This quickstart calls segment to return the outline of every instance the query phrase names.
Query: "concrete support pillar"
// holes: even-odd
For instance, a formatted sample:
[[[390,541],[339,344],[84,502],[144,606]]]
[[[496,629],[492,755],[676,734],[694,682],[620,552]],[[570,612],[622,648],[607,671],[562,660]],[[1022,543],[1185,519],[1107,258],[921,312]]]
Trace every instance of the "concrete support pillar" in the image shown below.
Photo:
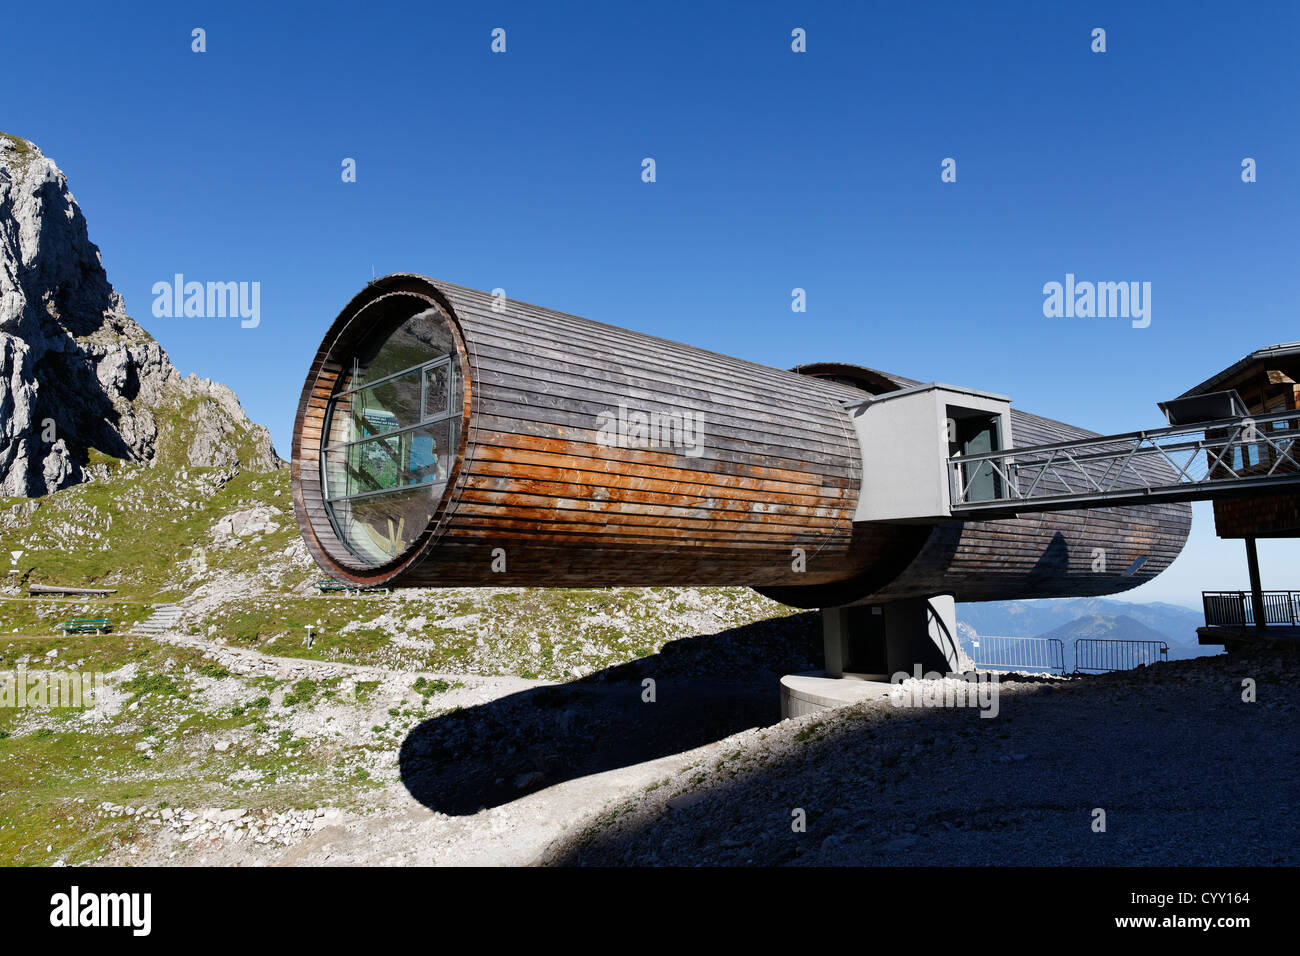
[[[1246,537],[1245,541],[1247,553],[1248,567],[1250,581],[1252,605],[1255,627],[1262,630],[1266,625],[1266,613],[1263,598],[1256,539],[1252,537]]]
[[[913,670],[919,663],[923,672],[958,673],[974,670],[974,664],[961,649],[956,637],[955,602],[950,594],[932,598],[907,600],[885,605],[884,611],[890,673]]]
[[[940,595],[928,599],[929,619],[928,634],[931,644],[939,649],[945,660],[948,671],[954,673],[966,673],[976,670],[976,665],[972,658],[962,649],[957,637],[957,623],[955,613],[955,598],[951,595]]]
[[[841,678],[846,672],[886,679],[899,671],[912,673],[918,664],[923,672],[962,673],[974,670],[976,666],[960,647],[956,635],[955,603],[951,594],[925,599],[911,599],[873,606],[826,608],[822,610],[826,677]]]
[[[849,608],[841,607],[822,608],[825,673],[828,678],[843,678],[845,662],[847,658],[849,630]]]

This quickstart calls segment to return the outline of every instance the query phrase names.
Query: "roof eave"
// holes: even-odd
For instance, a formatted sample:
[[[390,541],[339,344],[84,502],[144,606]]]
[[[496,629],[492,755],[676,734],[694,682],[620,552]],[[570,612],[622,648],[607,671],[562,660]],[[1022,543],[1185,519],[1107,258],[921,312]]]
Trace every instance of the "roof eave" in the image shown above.
[[[1254,364],[1273,359],[1291,357],[1300,357],[1300,342],[1291,342],[1265,347],[1249,354],[1237,362],[1177,397],[1183,398],[1216,390],[1217,386]]]

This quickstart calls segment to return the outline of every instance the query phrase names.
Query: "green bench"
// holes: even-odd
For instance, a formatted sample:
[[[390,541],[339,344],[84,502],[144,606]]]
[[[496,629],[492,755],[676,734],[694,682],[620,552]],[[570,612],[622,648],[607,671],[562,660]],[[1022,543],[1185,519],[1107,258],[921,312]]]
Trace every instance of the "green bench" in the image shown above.
[[[320,593],[324,594],[337,593],[359,594],[368,593],[390,593],[390,588],[363,588],[329,578],[319,579],[316,585]]]
[[[348,593],[361,590],[355,586],[327,578],[317,581],[317,587],[321,594],[334,593]]]
[[[111,630],[112,622],[108,619],[75,619],[64,622],[61,627],[64,634],[103,633]]]

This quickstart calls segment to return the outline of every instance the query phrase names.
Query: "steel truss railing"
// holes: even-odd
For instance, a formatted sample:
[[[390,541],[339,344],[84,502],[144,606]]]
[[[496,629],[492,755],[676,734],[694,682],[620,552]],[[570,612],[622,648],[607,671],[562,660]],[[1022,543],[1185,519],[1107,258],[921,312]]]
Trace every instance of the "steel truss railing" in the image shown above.
[[[1224,496],[1237,492],[1300,482],[1300,409],[1282,412],[1013,449],[949,459],[952,513],[1048,511],[1076,506],[1181,501]]]

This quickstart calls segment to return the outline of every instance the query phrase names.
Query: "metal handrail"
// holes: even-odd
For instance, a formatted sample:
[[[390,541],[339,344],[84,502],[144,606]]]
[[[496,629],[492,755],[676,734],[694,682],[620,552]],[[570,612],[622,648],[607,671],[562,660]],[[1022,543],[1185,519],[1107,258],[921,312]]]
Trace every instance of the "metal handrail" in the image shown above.
[[[1202,594],[1206,626],[1243,627],[1257,625],[1251,591],[1207,591]],[[1300,591],[1265,591],[1261,593],[1265,616],[1264,625],[1300,626]]]
[[[1001,451],[983,452],[962,457],[963,461],[998,458],[1008,455],[1034,454],[1061,449],[1135,441],[1141,439],[1156,439],[1174,435],[1199,433],[1232,427],[1251,420],[1257,425],[1271,424],[1275,422],[1300,418],[1300,408],[1271,413],[1246,416],[1178,426],[1170,426],[1158,429],[1142,430],[1105,436],[1099,435],[1081,439],[1012,448]]]
[[[1038,502],[1158,497],[1189,499],[1209,496],[1208,485],[1223,490],[1300,481],[1300,409],[1282,412],[1071,441],[949,458],[950,494],[954,511]],[[971,492],[979,478],[992,477],[998,490],[992,498],[974,498]],[[1242,464],[1233,465],[1232,450],[1242,449]],[[1255,449],[1255,464],[1246,449]],[[1196,463],[1204,452],[1203,467]]]

